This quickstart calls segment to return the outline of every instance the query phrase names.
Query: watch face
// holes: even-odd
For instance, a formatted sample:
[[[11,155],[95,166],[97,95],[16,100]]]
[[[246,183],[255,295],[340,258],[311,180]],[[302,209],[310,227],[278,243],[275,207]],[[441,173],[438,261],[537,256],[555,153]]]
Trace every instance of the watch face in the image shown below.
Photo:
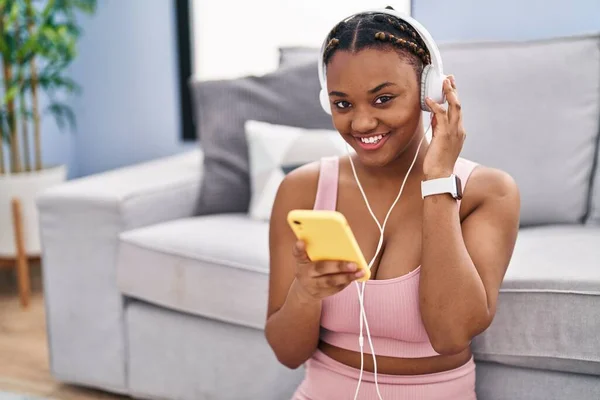
[[[462,183],[459,177],[455,175],[454,176],[455,180],[456,192],[456,199],[461,200],[463,196],[462,189]]]

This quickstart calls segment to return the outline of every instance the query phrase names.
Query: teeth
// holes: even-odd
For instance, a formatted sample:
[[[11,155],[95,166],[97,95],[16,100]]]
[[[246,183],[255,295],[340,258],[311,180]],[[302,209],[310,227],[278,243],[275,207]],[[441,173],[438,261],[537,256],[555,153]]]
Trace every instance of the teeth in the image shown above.
[[[377,135],[379,136],[375,136],[366,138],[362,138],[360,139],[363,143],[370,144],[374,144],[380,141],[383,137],[383,135]]]

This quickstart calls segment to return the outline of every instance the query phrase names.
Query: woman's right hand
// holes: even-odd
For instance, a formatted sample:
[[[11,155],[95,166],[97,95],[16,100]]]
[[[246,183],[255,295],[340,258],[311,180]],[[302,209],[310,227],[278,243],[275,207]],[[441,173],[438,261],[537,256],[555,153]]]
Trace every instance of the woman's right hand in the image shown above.
[[[323,261],[315,262],[311,261],[306,252],[305,243],[302,241],[297,241],[293,250],[294,257],[296,258],[297,264],[295,276],[304,294],[309,296],[313,300],[319,300],[337,293],[345,288],[354,281],[364,276],[365,272],[361,270],[358,270],[358,266],[354,263],[342,261]]]

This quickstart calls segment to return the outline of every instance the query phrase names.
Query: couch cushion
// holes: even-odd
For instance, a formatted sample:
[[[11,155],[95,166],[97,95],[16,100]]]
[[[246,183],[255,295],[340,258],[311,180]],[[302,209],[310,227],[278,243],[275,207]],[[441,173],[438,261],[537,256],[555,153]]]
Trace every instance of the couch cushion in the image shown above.
[[[256,328],[263,328],[265,323],[268,287],[268,222],[252,220],[245,215],[229,214],[181,219],[128,231],[121,234],[117,267],[118,287],[124,294],[172,309]]]
[[[600,261],[600,227],[570,226],[550,226],[521,229],[510,266],[506,274],[501,292],[496,316],[491,326],[472,342],[476,359],[504,363],[510,365],[600,375]]]
[[[496,316],[491,326],[472,342],[476,360],[499,362],[510,365],[600,375],[600,292],[600,228],[581,226],[552,226],[521,229],[512,260],[503,284]],[[176,310],[260,329],[264,327],[268,290],[268,222],[252,220],[246,215],[232,214],[183,219],[132,230],[121,234],[117,271],[118,285],[123,294]]]
[[[505,170],[513,176],[520,187],[522,199],[521,225],[561,223],[581,223],[588,210],[588,199],[599,130],[600,112],[600,37],[595,35],[522,42],[440,44],[445,73],[456,75],[457,87],[463,107],[465,129],[468,136],[461,155],[480,163]]]
[[[204,154],[204,175],[199,196],[198,215],[225,213],[247,212],[250,200],[250,186],[248,149],[244,129],[245,121],[252,119],[276,124],[318,129],[333,129],[332,118],[321,109],[318,97],[320,88],[316,62],[283,68],[262,76],[251,76],[237,79],[214,81],[192,82],[192,87],[198,135]]]
[[[600,391],[600,383],[597,376],[591,375],[561,372],[516,367],[497,363],[478,361],[476,369],[476,387],[477,399],[484,400],[586,400],[598,399]]]
[[[251,192],[251,199],[249,213],[250,218],[266,220],[270,219],[274,202],[280,185],[287,173],[302,165],[319,160],[324,157],[345,155],[349,150],[346,149],[346,143],[336,130],[308,129],[267,123],[260,121],[248,120],[245,126],[249,151]]]

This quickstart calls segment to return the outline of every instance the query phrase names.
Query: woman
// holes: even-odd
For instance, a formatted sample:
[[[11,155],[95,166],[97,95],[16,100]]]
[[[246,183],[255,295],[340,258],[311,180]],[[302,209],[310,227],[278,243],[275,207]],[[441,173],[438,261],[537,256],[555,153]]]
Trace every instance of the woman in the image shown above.
[[[495,314],[498,293],[515,244],[519,223],[520,200],[517,185],[507,173],[459,157],[465,137],[456,80],[451,76],[442,83],[447,107],[426,99],[427,106],[433,111],[431,144],[423,139],[425,132],[420,103],[421,70],[432,61],[429,52],[416,30],[395,15],[371,12],[357,15],[336,25],[329,34],[323,55],[333,124],[355,153],[306,165],[287,175],[278,192],[271,217],[270,238],[271,269],[266,337],[279,361],[291,369],[306,364],[306,376],[293,399],[475,399],[475,368],[469,342],[489,326]],[[369,354],[362,359],[359,344],[360,310],[355,281],[363,275],[347,262],[312,262],[286,223],[287,213],[293,209],[335,209],[345,215],[367,260],[375,255],[381,231],[368,209],[382,224],[401,187],[403,191],[384,228],[383,243],[372,264],[364,295],[364,304],[377,364]],[[461,179],[463,199],[442,193],[422,197],[422,183],[454,174]],[[367,343],[363,351],[372,352]]]

